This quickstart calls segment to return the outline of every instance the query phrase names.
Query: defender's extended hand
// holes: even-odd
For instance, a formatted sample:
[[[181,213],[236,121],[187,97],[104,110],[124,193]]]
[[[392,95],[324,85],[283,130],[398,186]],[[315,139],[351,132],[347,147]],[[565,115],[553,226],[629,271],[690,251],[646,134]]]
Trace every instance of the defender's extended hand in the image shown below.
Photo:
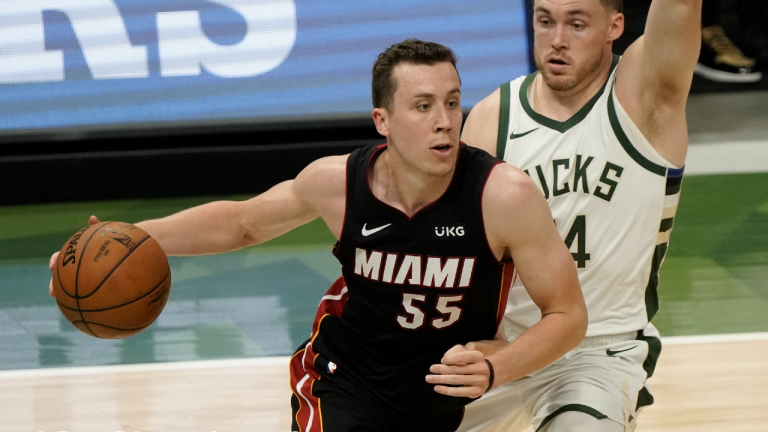
[[[426,375],[427,383],[435,384],[435,391],[448,396],[476,398],[485,393],[488,387],[490,378],[490,370],[482,352],[474,350],[468,350],[465,346],[456,345],[445,354],[439,365],[432,365],[429,370],[434,375]]]
[[[49,271],[53,271],[56,265],[57,260],[59,255],[59,250],[58,252],[53,253],[49,261]],[[89,226],[91,226],[99,223],[98,217],[91,215],[88,221]],[[54,297],[52,282],[52,278],[49,282],[49,296]]]

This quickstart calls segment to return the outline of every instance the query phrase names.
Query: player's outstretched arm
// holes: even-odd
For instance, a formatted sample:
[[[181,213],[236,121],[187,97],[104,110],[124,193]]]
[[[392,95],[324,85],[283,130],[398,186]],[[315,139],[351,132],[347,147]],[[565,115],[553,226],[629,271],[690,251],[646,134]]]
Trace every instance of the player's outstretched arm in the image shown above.
[[[136,224],[158,241],[167,255],[199,255],[226,252],[265,242],[322,216],[337,239],[342,229],[345,205],[346,155],[324,158],[314,162],[307,167],[293,180],[280,183],[261,195],[246,201],[218,201],[192,208],[161,219],[145,221]],[[59,252],[55,252],[50,258],[49,269],[53,271]],[[89,226],[99,222],[95,215],[89,218]],[[53,296],[53,286],[49,281],[49,295]]]
[[[653,0],[649,12],[644,35],[636,41],[627,49],[617,69],[616,94],[621,104],[646,137],[661,155],[670,162],[678,166],[684,165],[688,141],[685,114],[685,107],[701,45],[701,20],[702,0]]]
[[[474,147],[480,148],[497,157],[502,158],[504,155],[496,155],[496,151],[500,102],[500,90],[498,89],[494,92],[485,98],[472,108],[463,127],[461,139],[464,143]]]
[[[493,170],[483,198],[483,210],[490,244],[501,249],[506,257],[512,259],[517,271],[533,301],[541,309],[542,319],[513,341],[510,345],[488,357],[496,370],[496,385],[518,379],[544,367],[575,347],[583,338],[587,329],[587,311],[579,283],[576,268],[571,255],[557,231],[549,208],[542,194],[526,174],[518,169],[506,164],[500,164]]]
[[[587,327],[587,312],[573,259],[556,229],[548,206],[542,194],[523,172],[507,164],[500,164],[492,171],[483,196],[483,214],[489,243],[499,258],[513,261],[532,299],[541,310],[542,319],[508,345],[497,340],[454,347],[445,354],[440,365],[433,365],[430,370],[434,375],[427,376],[427,382],[436,384],[435,391],[452,396],[478,397],[488,389],[491,374],[483,351],[494,352],[486,357],[494,369],[493,388],[528,375],[546,366],[576,346],[584,337]],[[484,350],[478,345],[487,345]]]
[[[217,201],[189,209],[161,219],[145,221],[136,224],[155,238],[168,255],[199,255],[226,252],[265,242],[322,216],[329,222],[343,217],[344,188],[346,164],[346,156],[324,158],[312,163],[299,174],[296,179],[280,183],[264,193],[246,201]],[[334,209],[339,207],[341,202],[341,217],[335,215]],[[340,223],[337,231],[329,224],[336,235],[341,231]]]

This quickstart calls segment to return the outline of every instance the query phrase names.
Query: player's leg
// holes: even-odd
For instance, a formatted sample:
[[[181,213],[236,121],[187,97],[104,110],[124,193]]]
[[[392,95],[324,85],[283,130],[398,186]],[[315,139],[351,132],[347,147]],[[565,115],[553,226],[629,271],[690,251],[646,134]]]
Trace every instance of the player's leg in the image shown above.
[[[292,412],[292,432],[383,432],[387,431],[379,407],[366,392],[334,373],[336,368],[322,356],[311,351],[311,347],[308,340],[292,357],[290,363],[290,379],[292,394],[291,400]]]
[[[292,431],[301,432],[386,432],[386,429],[375,421],[376,416],[370,414],[376,409],[371,406],[366,406],[366,401],[354,398],[341,389],[328,387],[327,381],[322,384],[318,380],[312,388],[314,398],[303,398],[295,393],[291,396],[292,416]]]
[[[608,418],[598,419],[586,413],[575,411],[568,411],[557,416],[538,432],[625,432],[625,426]]]
[[[457,432],[521,432],[530,426],[532,417],[532,397],[526,394],[532,392],[531,385],[534,384],[530,378],[525,379],[505,384],[489,392],[465,407],[464,418]]]
[[[580,427],[586,430],[611,431],[614,423],[622,430],[632,430],[639,408],[653,401],[645,386],[645,381],[652,372],[660,349],[658,339],[652,336],[655,329],[650,328],[631,339],[602,344],[614,337],[585,339],[586,345],[573,351],[566,363],[553,365],[548,372],[558,374],[552,385],[536,404],[533,425],[535,430],[566,431],[578,431]],[[633,335],[625,335],[616,338],[627,338]],[[561,429],[566,426],[572,429]]]

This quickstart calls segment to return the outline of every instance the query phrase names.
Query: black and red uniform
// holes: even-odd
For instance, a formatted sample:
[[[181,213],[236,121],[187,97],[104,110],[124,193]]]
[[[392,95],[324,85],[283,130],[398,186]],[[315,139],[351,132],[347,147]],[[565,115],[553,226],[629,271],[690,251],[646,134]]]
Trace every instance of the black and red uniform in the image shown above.
[[[377,157],[386,150],[386,145],[362,148],[352,153],[347,162],[346,212],[341,238],[334,251],[342,266],[343,277],[336,281],[321,302],[309,341],[296,352],[291,361],[293,431],[308,432],[387,431],[453,431],[460,425],[464,407],[472,399],[439,395],[425,379],[431,365],[440,363],[442,356],[454,345],[493,338],[504,312],[508,291],[515,275],[513,263],[499,263],[491,250],[486,237],[481,205],[484,188],[492,168],[499,162],[485,152],[461,144],[452,181],[443,196],[411,217],[377,199],[370,190],[368,175]]]

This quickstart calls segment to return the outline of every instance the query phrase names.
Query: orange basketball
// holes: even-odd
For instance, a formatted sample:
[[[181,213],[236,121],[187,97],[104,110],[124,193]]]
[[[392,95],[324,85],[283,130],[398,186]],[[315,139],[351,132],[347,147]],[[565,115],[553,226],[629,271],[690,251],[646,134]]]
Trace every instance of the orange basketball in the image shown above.
[[[139,333],[155,321],[167,302],[171,285],[170,269],[166,255],[158,243],[143,230],[131,224],[119,222],[103,222],[83,229],[74,234],[61,249],[52,277],[54,294],[61,312],[79,330],[94,337],[110,339],[120,339]]]

